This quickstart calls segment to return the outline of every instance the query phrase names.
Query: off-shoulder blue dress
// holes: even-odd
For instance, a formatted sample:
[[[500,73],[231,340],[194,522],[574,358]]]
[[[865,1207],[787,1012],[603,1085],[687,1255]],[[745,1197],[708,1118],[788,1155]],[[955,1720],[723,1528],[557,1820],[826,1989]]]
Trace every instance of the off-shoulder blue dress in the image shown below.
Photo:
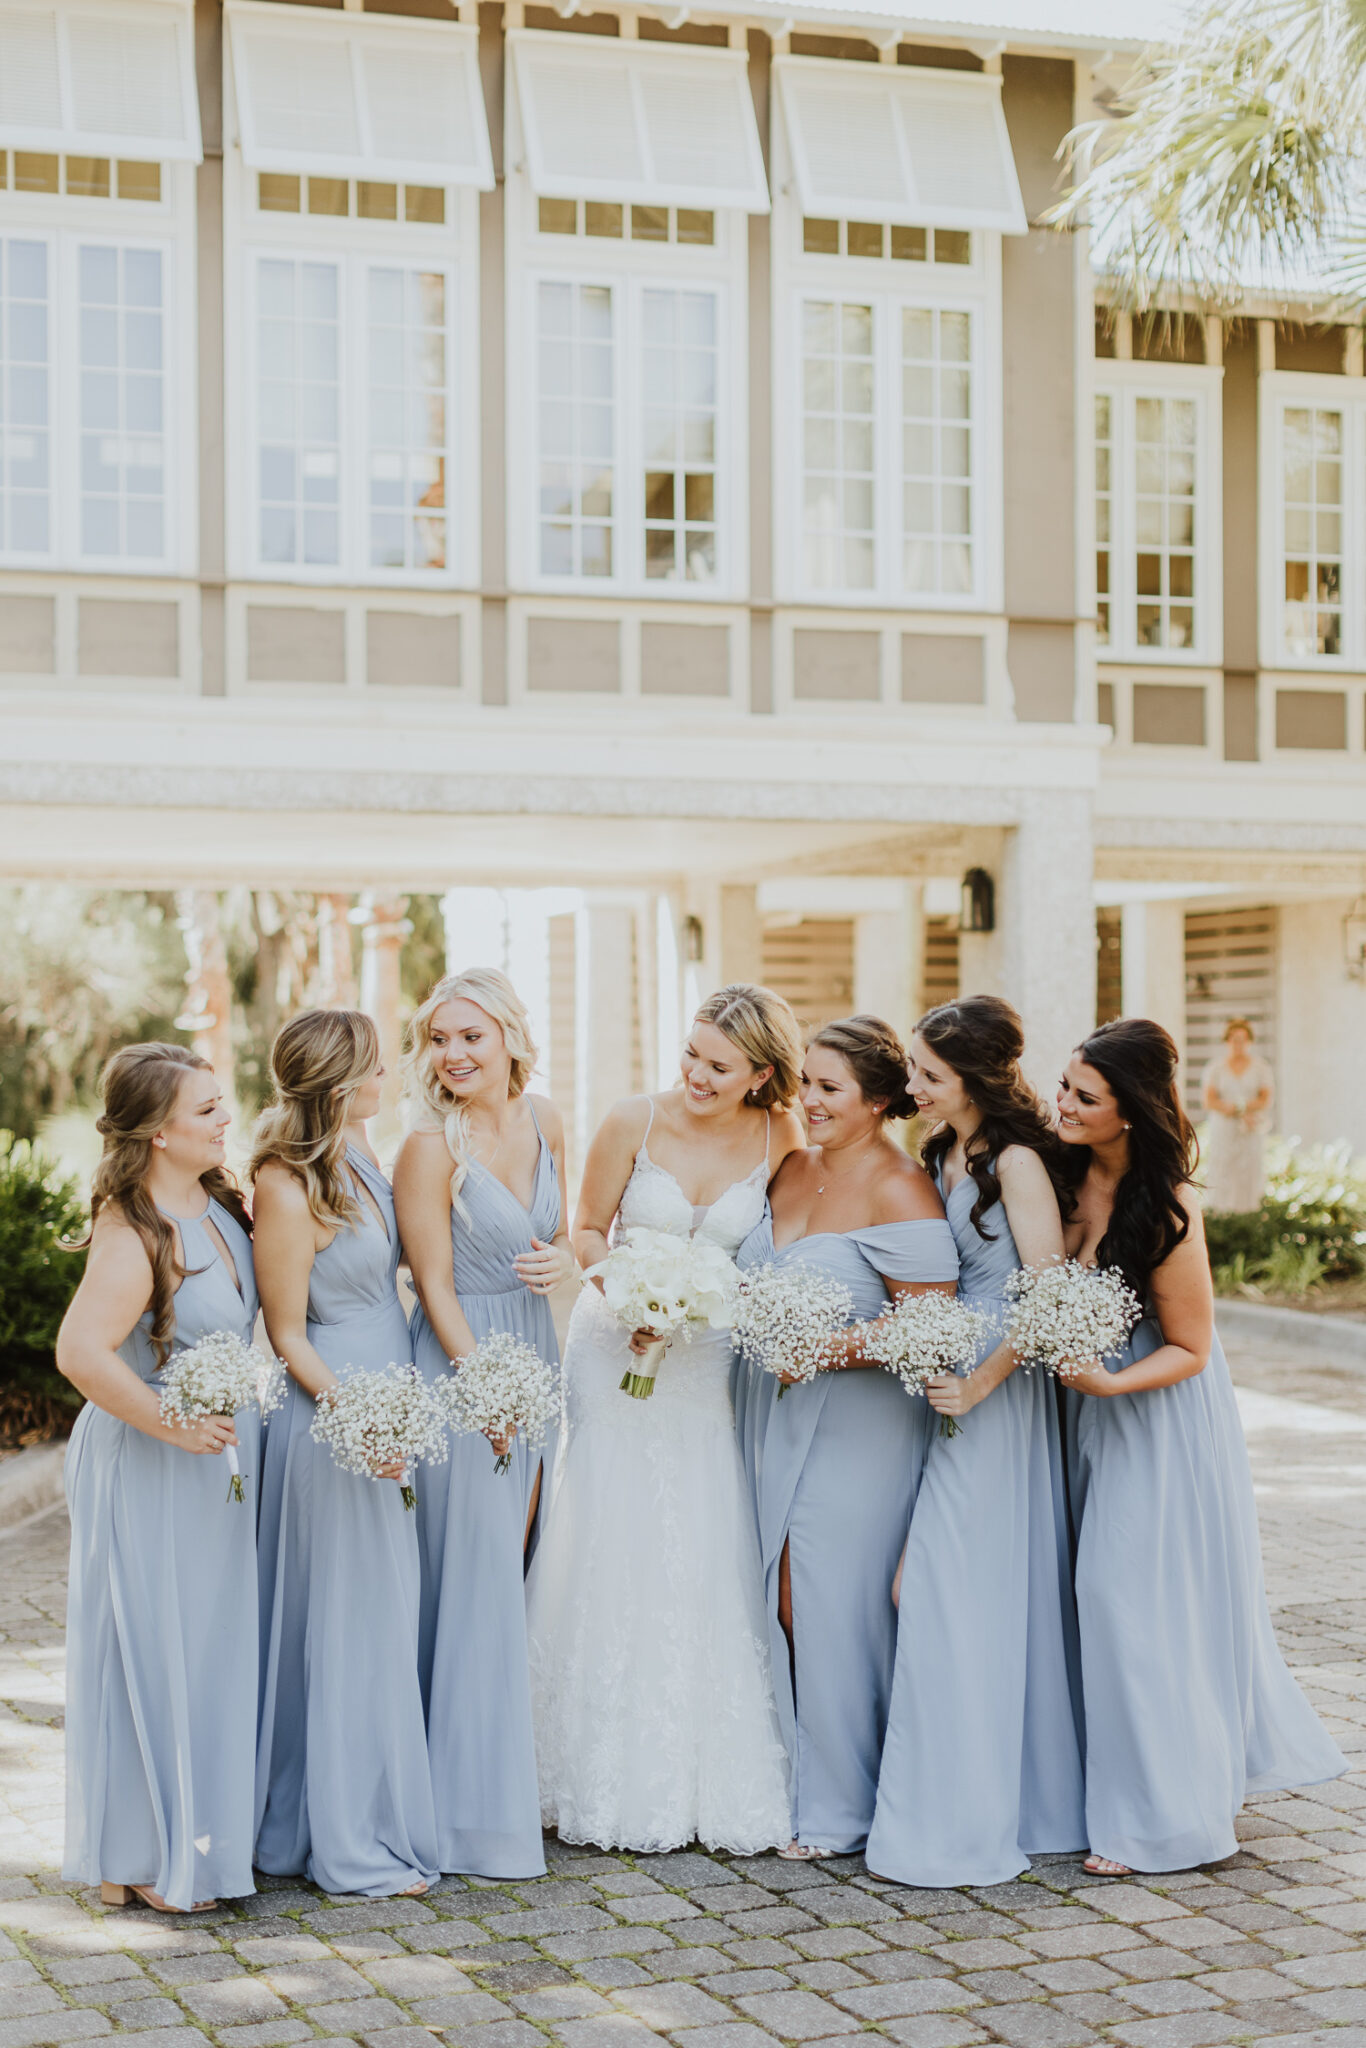
[[[309,1432],[317,1406],[291,1377],[285,1403],[268,1421],[259,1532],[262,1661],[257,1773],[257,1865],[271,1875],[305,1874],[328,1892],[383,1897],[438,1876],[436,1830],[417,1665],[419,1566],[415,1514],[404,1510],[399,1484],[344,1471]],[[307,1338],[339,1379],[411,1361],[411,1342],[396,1286],[399,1245],[390,1183],[366,1155],[348,1147],[346,1165],[373,1201],[314,1258],[309,1287]],[[445,1486],[445,1472],[439,1467],[415,1474],[416,1490]]]
[[[441,1870],[497,1878],[527,1878],[544,1874],[540,1801],[532,1722],[524,1589],[524,1533],[542,1453],[516,1437],[509,1472],[498,1475],[493,1447],[481,1434],[452,1436],[450,1465],[424,1472],[416,1514],[422,1566],[419,1666],[427,1709],[428,1738]],[[454,1287],[476,1341],[496,1329],[520,1336],[557,1370],[559,1354],[550,1303],[519,1280],[511,1262],[537,1238],[550,1243],[560,1226],[561,1193],[552,1153],[538,1126],[540,1154],[529,1208],[479,1162],[472,1163],[462,1191],[466,1216],[451,1215]],[[451,1371],[450,1362],[419,1304],[410,1320],[415,1363],[433,1384]],[[544,1447],[548,1474],[554,1446]]]
[[[1151,1873],[1223,1860],[1236,1852],[1235,1820],[1245,1798],[1335,1778],[1348,1764],[1287,1668],[1275,1638],[1265,1591],[1251,1473],[1229,1369],[1217,1333],[1203,1371],[1163,1389],[1101,1397],[1066,1391],[1069,1475],[1077,1533],[1076,1583],[1086,1726],[1086,1813],[1092,1853]],[[1139,1323],[1112,1372],[1151,1354],[1165,1342],[1152,1314]]]
[[[779,1384],[769,1373],[750,1371],[742,1403],[741,1446],[756,1505],[780,1720],[792,1763],[793,1833],[803,1843],[842,1853],[862,1848],[872,1821],[896,1649],[896,1616],[890,1589],[922,1472],[933,1418],[924,1399],[910,1399],[896,1378],[879,1368],[827,1372],[779,1397]],[[774,1260],[807,1264],[846,1284],[855,1299],[855,1320],[875,1319],[888,1307],[886,1280],[923,1283],[955,1280],[959,1262],[950,1228],[943,1219],[907,1221],[839,1234],[813,1234],[775,1251],[770,1208],[741,1247],[737,1262],[742,1268]],[[785,1544],[790,1560],[794,1649],[792,1657],[778,1617],[779,1570]]]
[[[87,1403],[76,1420],[66,1463],[65,1484],[71,1523],[66,1720],[67,1791],[64,1877],[90,1884],[105,1881],[149,1887],[180,1911],[201,1900],[251,1894],[258,1640],[256,1517],[262,1431],[255,1406],[235,1417],[246,1503],[230,1501],[227,1457],[190,1454]],[[177,1226],[186,1274],[174,1296],[173,1354],[223,1330],[250,1342],[258,1309],[250,1240],[234,1216],[212,1199],[202,1217],[166,1219]],[[149,1309],[118,1352],[140,1378],[157,1384]],[[212,1233],[229,1247],[235,1278]]]
[[[908,1885],[930,1888],[1004,1883],[1027,1868],[1031,1854],[1076,1850],[1086,1843],[1076,1625],[1071,1583],[1064,1461],[1054,1384],[1047,1376],[1019,1367],[961,1420],[956,1436],[933,1434],[911,1521],[901,1588],[895,1680],[867,1858],[869,1869]],[[1020,1262],[1003,1206],[994,1203],[981,1218],[985,1237],[970,1220],[978,1189],[969,1176],[946,1194],[946,1212],[959,1251],[959,1297],[990,1319],[977,1362],[999,1344],[1006,1320],[1005,1284]],[[942,1737],[951,1728],[962,1767],[946,1769]]]

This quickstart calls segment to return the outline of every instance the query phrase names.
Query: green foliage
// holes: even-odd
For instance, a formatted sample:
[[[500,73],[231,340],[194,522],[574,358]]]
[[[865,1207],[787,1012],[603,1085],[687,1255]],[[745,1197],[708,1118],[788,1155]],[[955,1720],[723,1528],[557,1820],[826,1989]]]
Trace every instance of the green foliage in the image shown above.
[[[87,1222],[74,1180],[68,1179],[36,1148],[0,1130],[0,1444],[20,1443],[64,1432],[82,1403],[80,1395],[55,1369],[54,1352],[57,1329],[84,1270],[85,1254],[64,1251],[58,1240],[80,1238]]]
[[[439,894],[413,894],[407,898],[407,919],[412,928],[403,945],[400,958],[402,1005],[405,1018],[424,1001],[435,984],[447,972],[445,927]]]
[[[1347,1146],[1340,1144],[1296,1152],[1290,1144],[1272,1149],[1266,1194],[1257,1210],[1243,1214],[1207,1212],[1205,1224],[1210,1260],[1220,1292],[1263,1291],[1304,1295],[1328,1281],[1352,1279],[1366,1273],[1366,1171],[1352,1161]]]

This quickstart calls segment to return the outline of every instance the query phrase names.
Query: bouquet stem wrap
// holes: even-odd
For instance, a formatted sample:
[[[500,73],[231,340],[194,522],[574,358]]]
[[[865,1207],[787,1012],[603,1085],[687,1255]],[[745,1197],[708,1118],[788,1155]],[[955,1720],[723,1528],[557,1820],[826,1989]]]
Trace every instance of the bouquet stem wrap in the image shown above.
[[[734,1264],[720,1246],[698,1237],[689,1238],[637,1226],[627,1228],[604,1260],[588,1270],[587,1279],[601,1278],[605,1302],[617,1321],[630,1332],[647,1331],[655,1340],[639,1361],[628,1368],[620,1383],[620,1390],[637,1400],[652,1397],[660,1363],[674,1336],[686,1338],[699,1326],[728,1330],[732,1319],[737,1282]]]

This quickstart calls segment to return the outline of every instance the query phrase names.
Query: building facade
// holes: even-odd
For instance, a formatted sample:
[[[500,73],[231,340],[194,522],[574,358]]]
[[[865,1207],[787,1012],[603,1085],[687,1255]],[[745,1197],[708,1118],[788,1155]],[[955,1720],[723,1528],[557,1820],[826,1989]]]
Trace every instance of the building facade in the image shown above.
[[[765,974],[811,1018],[860,1005],[908,1024],[924,1001],[994,987],[1021,1007],[1041,1083],[1100,1011],[1157,1015],[1201,1065],[1231,1012],[1251,1014],[1279,1075],[1281,1129],[1366,1145],[1357,1053],[1366,1016],[1366,401],[1361,332],[1284,297],[1146,327],[1109,314],[1084,235],[1045,229],[1063,136],[1107,101],[1154,22],[1137,0],[947,0],[933,17],[834,0],[724,7],[529,5],[520,0],[5,0],[0,29],[0,874],[211,890],[242,882],[365,897],[377,991],[411,890],[446,890],[452,960],[500,958],[526,986],[579,1147],[611,1099],[670,1070],[689,1002],[719,980]]]

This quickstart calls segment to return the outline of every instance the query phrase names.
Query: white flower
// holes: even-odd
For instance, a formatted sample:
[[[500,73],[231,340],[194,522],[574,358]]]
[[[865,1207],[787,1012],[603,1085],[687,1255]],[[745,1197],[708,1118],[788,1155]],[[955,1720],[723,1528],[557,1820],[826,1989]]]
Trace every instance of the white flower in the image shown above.
[[[1117,1269],[1086,1267],[1071,1259],[1056,1259],[1041,1265],[1021,1268],[1006,1282],[1006,1293],[1015,1300],[1006,1335],[1020,1360],[1066,1378],[1090,1363],[1120,1354],[1135,1323],[1142,1317],[1142,1306]]]
[[[417,1499],[409,1474],[416,1463],[444,1463],[450,1452],[442,1412],[429,1387],[412,1365],[391,1363],[381,1370],[351,1374],[319,1398],[309,1432],[314,1440],[329,1447],[335,1463],[343,1470],[375,1480],[386,1467],[403,1466],[402,1494],[405,1508],[414,1508]]]
[[[280,1405],[284,1397],[285,1377],[281,1361],[251,1345],[229,1330],[208,1333],[194,1345],[175,1353],[158,1374],[161,1419],[180,1426],[208,1416],[234,1416],[241,1410],[256,1406],[264,1416]],[[240,1503],[245,1500],[236,1448],[228,1445],[226,1453],[231,1476],[229,1498]]]
[[[554,1374],[533,1346],[510,1332],[495,1331],[486,1336],[433,1391],[440,1415],[458,1433],[481,1433],[493,1440],[507,1441],[520,1431],[531,1446],[540,1446],[558,1410]],[[506,1473],[512,1461],[508,1452],[498,1457],[496,1470]]]
[[[845,1285],[805,1264],[770,1261],[747,1270],[741,1277],[735,1329],[740,1348],[747,1362],[773,1374],[807,1382],[813,1379],[826,1361],[833,1341],[854,1316],[854,1297]]]
[[[969,1370],[990,1327],[989,1317],[954,1297],[938,1291],[917,1295],[904,1295],[879,1323],[866,1325],[865,1355],[896,1374],[909,1394],[922,1394],[928,1382],[939,1375]]]
[[[587,1271],[588,1279],[602,1278],[604,1299],[617,1320],[628,1330],[647,1330],[660,1339],[680,1333],[689,1322],[716,1328],[730,1327],[737,1282],[734,1264],[722,1248],[710,1241],[636,1226],[627,1229],[605,1259]]]

